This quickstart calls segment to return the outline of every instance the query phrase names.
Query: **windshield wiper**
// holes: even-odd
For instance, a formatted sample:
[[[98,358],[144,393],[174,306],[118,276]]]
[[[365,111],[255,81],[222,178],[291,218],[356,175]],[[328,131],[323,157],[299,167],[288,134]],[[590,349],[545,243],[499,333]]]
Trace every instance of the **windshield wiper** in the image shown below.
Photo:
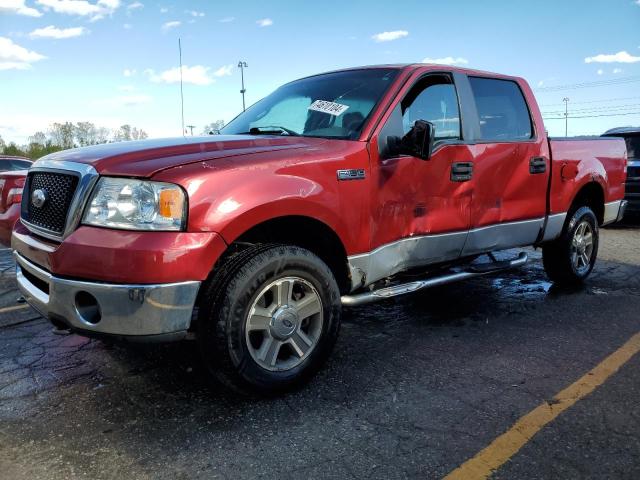
[[[249,133],[255,135],[263,134],[272,135],[277,134],[284,135],[297,136],[301,135],[294,131],[281,126],[268,125],[264,126],[254,127],[250,128]]]

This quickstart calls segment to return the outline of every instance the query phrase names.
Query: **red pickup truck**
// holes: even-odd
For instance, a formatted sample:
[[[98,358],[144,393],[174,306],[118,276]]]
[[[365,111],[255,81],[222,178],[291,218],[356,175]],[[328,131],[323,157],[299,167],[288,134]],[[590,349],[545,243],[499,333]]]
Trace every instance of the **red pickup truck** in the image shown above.
[[[269,392],[285,390],[308,379],[327,359],[338,335],[342,305],[358,305],[524,264],[526,253],[498,261],[491,252],[523,246],[540,246],[549,278],[560,283],[579,283],[589,275],[597,258],[599,226],[618,220],[624,212],[625,144],[620,138],[549,139],[531,89],[522,78],[441,66],[416,64],[357,68],[316,75],[286,84],[239,115],[216,136],[118,143],[58,152],[36,162],[27,176],[21,218],[12,235],[19,286],[26,299],[56,325],[86,335],[105,335],[148,340],[196,339],[206,364],[221,380],[238,389]]]
[[[21,207],[20,206],[22,199],[23,188],[27,174],[27,170],[16,170],[12,171],[0,171],[0,246],[9,246],[11,241],[11,234],[15,223],[19,220]]]

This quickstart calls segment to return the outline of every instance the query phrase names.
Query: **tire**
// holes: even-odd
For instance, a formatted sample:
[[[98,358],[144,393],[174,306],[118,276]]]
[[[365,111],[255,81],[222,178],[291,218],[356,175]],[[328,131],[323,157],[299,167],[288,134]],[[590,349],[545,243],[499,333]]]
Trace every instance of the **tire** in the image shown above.
[[[340,293],[333,274],[324,262],[308,250],[294,246],[276,245],[253,246],[229,258],[214,277],[205,284],[199,305],[197,337],[201,354],[210,372],[225,385],[243,394],[276,394],[298,387],[310,379],[323,365],[331,353],[339,332],[341,313]]]
[[[567,221],[559,238],[544,245],[542,249],[543,255],[543,263],[546,273],[553,282],[562,285],[573,286],[582,283],[590,274],[596,261],[599,242],[599,232],[597,218],[589,207],[583,206],[574,211]]]

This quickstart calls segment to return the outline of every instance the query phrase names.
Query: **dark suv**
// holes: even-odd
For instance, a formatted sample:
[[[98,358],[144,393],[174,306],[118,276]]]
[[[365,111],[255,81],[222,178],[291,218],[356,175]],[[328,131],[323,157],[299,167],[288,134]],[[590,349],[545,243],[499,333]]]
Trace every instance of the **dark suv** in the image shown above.
[[[626,213],[636,215],[640,214],[640,127],[623,127],[609,130],[602,135],[605,136],[612,136],[624,138],[626,143],[628,160],[627,175],[627,179],[625,189],[625,198],[628,202]]]

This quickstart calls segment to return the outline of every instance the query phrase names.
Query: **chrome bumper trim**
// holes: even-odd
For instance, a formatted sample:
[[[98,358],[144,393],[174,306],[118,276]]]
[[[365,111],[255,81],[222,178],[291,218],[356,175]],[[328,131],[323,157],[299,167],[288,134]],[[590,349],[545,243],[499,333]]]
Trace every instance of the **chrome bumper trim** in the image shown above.
[[[613,201],[614,202],[605,203],[604,208],[604,212],[602,226],[615,222],[621,218],[621,211],[624,215],[624,209],[626,208],[626,204],[623,200]]]
[[[186,331],[190,325],[193,309],[200,284],[199,280],[169,284],[137,285],[113,284],[64,279],[55,276],[32,263],[15,251],[14,256],[17,263],[17,282],[21,292],[29,304],[47,318],[62,320],[72,328],[102,334],[126,336],[144,336],[165,334]],[[94,298],[98,307],[99,321],[93,316],[89,322],[85,310],[79,302],[81,297],[90,298],[84,294],[88,294]],[[48,286],[48,292],[33,283]]]

